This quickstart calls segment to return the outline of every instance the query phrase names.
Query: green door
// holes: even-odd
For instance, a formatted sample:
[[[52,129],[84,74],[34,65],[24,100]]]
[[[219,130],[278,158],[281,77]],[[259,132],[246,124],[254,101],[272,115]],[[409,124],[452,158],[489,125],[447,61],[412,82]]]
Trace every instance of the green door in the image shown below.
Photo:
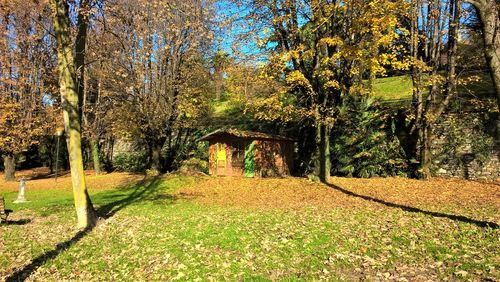
[[[245,177],[254,177],[255,169],[255,144],[253,141],[249,141],[246,145],[245,151],[244,172]]]

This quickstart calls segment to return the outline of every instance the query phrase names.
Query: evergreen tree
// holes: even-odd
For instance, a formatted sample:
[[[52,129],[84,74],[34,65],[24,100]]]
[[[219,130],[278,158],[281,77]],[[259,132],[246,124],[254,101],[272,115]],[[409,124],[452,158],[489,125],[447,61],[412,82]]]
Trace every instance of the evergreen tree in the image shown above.
[[[405,175],[407,166],[404,152],[395,134],[395,127],[393,122],[387,122],[387,116],[381,110],[373,98],[360,95],[350,95],[345,101],[339,112],[338,126],[333,135],[332,142],[333,153],[332,156],[332,173],[336,174],[366,178],[376,176],[384,176]]]

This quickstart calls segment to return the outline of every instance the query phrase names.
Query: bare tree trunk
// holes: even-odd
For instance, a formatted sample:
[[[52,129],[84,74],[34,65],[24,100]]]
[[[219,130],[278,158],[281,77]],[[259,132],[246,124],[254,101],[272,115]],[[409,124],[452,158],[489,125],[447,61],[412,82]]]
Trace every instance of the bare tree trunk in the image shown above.
[[[77,90],[78,98],[79,114],[80,124],[82,124],[83,112],[83,105],[85,101],[85,64],[86,42],[88,25],[89,9],[89,0],[81,0],[79,10],[77,21],[78,21],[77,28],[77,34],[75,40],[75,54],[74,59],[76,74]]]
[[[3,155],[4,167],[4,177],[5,181],[15,181],[15,162],[14,155],[9,153]]]
[[[100,157],[98,140],[94,139],[96,138],[91,138],[90,141],[91,148],[93,161],[94,170],[96,175],[99,175],[101,172],[101,166]]]
[[[331,165],[330,152],[330,136],[331,132],[330,127],[331,126],[318,122],[316,128],[316,142],[315,165],[314,163],[315,170],[315,174],[321,182],[327,182],[330,176]]]
[[[420,177],[424,179],[431,177],[432,155],[431,147],[432,143],[432,129],[431,125],[424,125],[424,127],[422,130],[422,139],[420,151],[420,160],[421,164],[420,169]]]
[[[152,145],[151,152],[151,167],[153,170],[160,171],[161,169],[161,153],[162,145],[164,144],[156,143],[156,142]]]
[[[86,228],[95,225],[96,217],[86,186],[82,156],[81,135],[81,117],[80,113],[79,88],[77,77],[77,70],[79,66],[75,66],[75,60],[72,49],[69,19],[68,4],[65,0],[50,0],[52,12],[54,30],[57,42],[59,79],[64,121],[70,164],[74,199],[78,223],[78,228]],[[77,39],[77,44],[85,44],[85,40]]]
[[[418,55],[419,49],[418,50],[419,42],[419,29],[418,24],[419,20],[419,9],[421,6],[420,0],[416,0],[412,10],[411,21],[411,38],[410,51],[413,62],[411,73],[413,89],[412,98],[412,102],[414,118],[414,123],[412,128],[410,134],[416,134],[415,154],[418,159],[421,154],[423,140],[424,138],[421,120],[423,109],[422,84],[422,71],[417,63],[419,59]]]
[[[53,174],[54,172],[54,157],[52,153],[53,152],[52,143],[48,149],[48,153],[49,157],[48,156],[48,161],[47,165],[49,169],[49,174]]]

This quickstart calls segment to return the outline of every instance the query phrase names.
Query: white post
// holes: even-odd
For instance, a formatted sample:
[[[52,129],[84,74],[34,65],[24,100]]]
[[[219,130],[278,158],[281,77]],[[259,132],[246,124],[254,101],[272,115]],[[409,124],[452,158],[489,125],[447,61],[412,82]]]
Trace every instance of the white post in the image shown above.
[[[22,203],[27,202],[25,196],[26,180],[24,176],[23,176],[20,181],[19,188],[18,196],[14,203]]]

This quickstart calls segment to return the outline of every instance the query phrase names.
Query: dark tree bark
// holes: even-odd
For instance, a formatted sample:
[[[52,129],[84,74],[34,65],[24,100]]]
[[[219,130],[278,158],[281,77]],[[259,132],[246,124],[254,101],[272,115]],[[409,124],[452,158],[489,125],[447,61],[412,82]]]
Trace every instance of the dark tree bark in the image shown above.
[[[316,145],[315,170],[315,175],[317,175],[320,181],[326,183],[330,176],[331,167],[330,148],[330,139],[331,129],[329,125],[321,124],[321,123],[317,125],[316,132]]]
[[[147,139],[148,159],[148,165],[150,169],[155,170],[159,172],[164,168],[163,165],[161,152],[164,145],[167,140],[167,138],[152,138],[148,140]]]
[[[3,155],[4,167],[4,173],[5,173],[4,177],[5,181],[15,181],[15,162],[14,155],[8,153]]]
[[[90,141],[90,143],[92,154],[93,163],[95,174],[98,175],[101,173],[101,165],[99,147],[98,140],[94,139],[96,138],[91,138]]]
[[[151,154],[151,169],[158,171],[162,170],[161,169],[161,154],[162,144],[156,143],[154,143],[152,147]]]

